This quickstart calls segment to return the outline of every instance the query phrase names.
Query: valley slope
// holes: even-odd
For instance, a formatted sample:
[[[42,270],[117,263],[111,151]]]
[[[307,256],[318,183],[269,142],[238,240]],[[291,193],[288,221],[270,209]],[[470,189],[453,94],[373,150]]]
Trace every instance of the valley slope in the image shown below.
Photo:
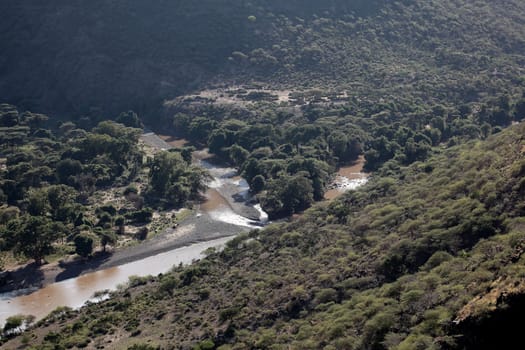
[[[525,3],[521,0],[371,0],[290,1],[191,0],[147,2],[139,0],[26,0],[0,1],[0,46],[0,104],[0,119],[1,209],[32,220],[30,199],[44,198],[49,185],[67,184],[81,188],[87,178],[99,190],[116,189],[135,200],[143,193],[147,206],[182,206],[197,199],[204,188],[205,171],[191,165],[191,147],[208,148],[215,157],[237,169],[272,220],[285,217],[285,221],[239,235],[221,251],[210,251],[200,262],[157,276],[132,279],[108,300],[77,310],[61,308],[17,335],[0,340],[2,349],[108,348],[113,349],[351,349],[376,350],[443,349],[487,349],[510,346],[520,340],[520,314],[525,298],[525,199]],[[350,165],[359,157],[366,158],[365,170],[371,172],[367,185],[331,201],[322,201],[336,168]],[[183,139],[185,147],[145,158],[137,143],[139,129],[144,124]],[[78,206],[71,206],[70,219],[89,231],[91,221],[114,229],[110,216],[94,206],[85,221]],[[2,250],[12,236],[16,222],[6,214],[0,223]],[[137,209],[129,202],[129,218],[153,215],[149,207]],[[73,176],[60,176],[61,163],[73,164]],[[144,178],[144,192],[133,186],[138,174]],[[43,224],[48,222],[53,213],[41,210]],[[72,204],[83,198],[71,195]],[[24,171],[38,166],[44,171]]]
[[[510,344],[520,335],[511,331],[515,318],[504,318],[497,328],[506,331],[504,340],[495,333],[479,333],[480,327],[488,327],[492,313],[505,313],[504,301],[522,295],[524,288],[521,280],[525,267],[522,255],[525,238],[524,224],[525,126],[521,123],[483,141],[473,141],[461,146],[443,150],[427,161],[415,163],[392,176],[374,177],[369,184],[332,202],[314,207],[293,222],[242,235],[230,242],[223,252],[213,253],[198,263],[159,277],[136,280],[108,300],[81,310],[55,313],[27,333],[33,349],[45,349],[57,346],[79,346],[125,348],[134,344],[146,344],[153,348],[212,348],[210,343],[222,349],[386,349],[489,348],[486,344]],[[14,349],[20,341],[19,337],[3,346]]]

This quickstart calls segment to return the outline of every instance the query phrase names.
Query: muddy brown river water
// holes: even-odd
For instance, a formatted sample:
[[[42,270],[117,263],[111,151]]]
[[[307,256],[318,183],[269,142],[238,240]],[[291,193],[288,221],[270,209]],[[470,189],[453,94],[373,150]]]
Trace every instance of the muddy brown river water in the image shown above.
[[[92,300],[96,291],[115,290],[119,284],[127,283],[130,276],[156,275],[168,272],[174,265],[190,263],[194,260],[202,257],[202,252],[211,247],[221,247],[232,237],[225,237],[180,248],[127,264],[87,274],[60,282],[51,284],[26,295],[20,294],[29,292],[27,290],[0,294],[0,324],[3,325],[8,317],[17,314],[34,315],[38,320],[60,306],[68,306],[74,308],[81,307],[87,300]]]
[[[202,258],[202,252],[211,247],[221,247],[237,233],[251,229],[260,228],[267,217],[261,209],[249,203],[248,184],[243,179],[239,177],[235,169],[213,164],[207,161],[209,154],[204,151],[195,152],[194,163],[206,168],[212,176],[212,180],[206,193],[207,200],[201,206],[190,223],[181,225],[177,230],[193,230],[197,240],[205,242],[194,243],[190,245],[121,265],[81,275],[81,276],[50,284],[40,289],[34,290],[22,290],[0,294],[0,327],[2,327],[8,317],[16,314],[33,315],[38,319],[42,318],[58,307],[63,306],[78,308],[93,298],[94,292],[106,290],[115,290],[119,284],[126,283],[131,276],[137,276],[156,275],[167,272],[176,264],[190,264],[193,260]],[[164,141],[157,136],[148,132],[148,142],[161,150],[169,148]],[[180,140],[167,140],[178,144],[185,144]],[[210,232],[208,236],[203,237],[202,230]]]
[[[268,217],[260,207],[251,201],[248,184],[240,177],[235,169],[213,164],[209,160],[209,154],[205,151],[194,152],[194,163],[206,168],[213,177],[206,194],[207,200],[200,207],[192,221],[185,226],[181,225],[177,230],[194,229],[199,232],[199,226],[211,231],[207,237],[198,236],[198,241],[205,241],[178,248],[156,255],[143,258],[139,260],[94,272],[88,273],[81,276],[50,284],[38,290],[22,290],[0,294],[0,328],[8,317],[16,314],[33,315],[38,319],[42,318],[58,307],[65,306],[76,308],[80,307],[88,301],[96,301],[93,297],[96,291],[115,290],[119,284],[126,283],[131,276],[157,275],[168,272],[174,265],[190,263],[194,260],[202,258],[202,252],[211,247],[221,247],[236,233],[250,229],[259,228],[267,222]],[[335,187],[327,193],[326,198],[331,199],[348,189],[357,187],[366,181],[366,175],[361,173],[363,163],[362,159],[351,167],[341,168],[334,183]],[[185,140],[176,140],[165,138],[170,145],[156,135],[148,133],[148,142],[161,150],[185,144]],[[221,229],[210,230],[210,226],[229,227],[229,232],[214,232]],[[222,235],[231,235],[227,237],[216,238]]]
[[[348,190],[354,189],[366,183],[368,179],[368,175],[363,172],[363,168],[365,161],[364,157],[360,156],[357,161],[353,164],[349,166],[341,167],[338,171],[330,189],[325,193],[325,200],[331,200],[336,198],[343,193]]]

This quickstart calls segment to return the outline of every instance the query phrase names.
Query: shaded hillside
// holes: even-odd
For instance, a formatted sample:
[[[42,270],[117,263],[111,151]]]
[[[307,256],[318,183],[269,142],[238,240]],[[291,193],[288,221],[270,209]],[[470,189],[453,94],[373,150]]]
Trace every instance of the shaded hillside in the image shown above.
[[[228,1],[215,1],[197,6],[191,1],[166,2],[120,1],[56,1],[52,2],[30,1],[6,1],[1,4],[3,14],[1,43],[8,53],[3,59],[1,71],[2,78],[1,95],[20,104],[52,109],[55,104],[60,112],[87,112],[91,106],[113,111],[132,108],[140,111],[148,108],[163,96],[177,94],[182,89],[197,83],[219,67],[234,48],[244,45],[243,26],[248,24],[247,15],[241,6],[227,6]]]
[[[154,348],[211,349],[401,349],[475,348],[479,343],[471,336],[490,325],[491,314],[503,308],[502,297],[522,294],[521,277],[525,270],[523,254],[525,238],[524,221],[525,125],[520,124],[488,138],[445,150],[425,162],[418,162],[399,170],[394,177],[377,177],[362,189],[351,192],[334,202],[318,205],[293,222],[269,227],[234,239],[225,249],[190,267],[174,269],[172,273],[154,278],[135,279],[111,299],[76,312],[66,311],[57,312],[25,335],[5,344],[6,349],[15,348],[22,338],[30,339],[31,349],[70,346],[125,348],[134,344],[148,344]],[[508,332],[509,344],[521,335]],[[490,319],[485,323],[475,321],[485,315]]]
[[[130,108],[142,114],[155,111],[161,100],[214,83],[244,82],[253,79],[274,85],[345,88],[355,97],[370,99],[408,99],[412,101],[461,103],[483,99],[487,94],[512,93],[523,84],[523,57],[525,4],[520,0],[498,1],[403,0],[394,3],[387,1],[340,0],[324,1],[243,1],[237,0],[169,1],[55,1],[49,2],[8,0],[1,3],[0,43],[3,49],[0,65],[0,95],[3,101],[33,110],[67,115],[101,111],[115,114]]]
[[[0,3],[0,11],[3,15],[0,39],[4,52],[0,66],[1,83],[0,94],[5,100],[29,107],[61,112],[86,112],[93,107],[115,112],[131,108],[141,111],[146,110],[165,97],[172,97],[187,89],[205,84],[216,72],[223,71],[231,52],[255,49],[260,40],[253,34],[261,29],[247,18],[266,6],[272,6],[279,13],[310,16],[315,12],[324,10],[325,5],[320,6],[314,1],[305,4],[270,1],[256,6],[248,2],[231,0],[159,2],[129,1],[55,1],[51,2],[31,1],[20,2],[8,0]]]

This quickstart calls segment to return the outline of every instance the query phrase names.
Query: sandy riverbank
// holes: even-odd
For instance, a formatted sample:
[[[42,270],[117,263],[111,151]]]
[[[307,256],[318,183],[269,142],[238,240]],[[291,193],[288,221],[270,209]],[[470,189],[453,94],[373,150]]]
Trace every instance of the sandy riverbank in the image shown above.
[[[258,220],[260,213],[249,203],[245,197],[246,186],[240,186],[241,179],[236,176],[236,170],[213,162],[211,155],[205,150],[195,152],[194,162],[207,168],[213,175],[215,184],[206,194],[207,200],[199,210],[184,220],[175,228],[169,228],[151,239],[130,247],[121,248],[114,251],[99,252],[89,259],[81,259],[77,257],[71,257],[65,260],[40,266],[29,264],[0,274],[0,293],[4,293],[19,290],[27,291],[41,288],[50,284],[79,276],[85,274],[137,261],[165,252],[196,243],[232,236],[256,227],[252,225]],[[142,137],[143,142],[158,150],[164,150],[174,147],[152,132],[147,132]],[[176,140],[179,144],[184,144],[186,140]]]
[[[185,220],[175,229],[169,229],[149,240],[135,246],[119,249],[115,251],[101,252],[86,260],[74,259],[38,266],[34,264],[25,265],[15,270],[3,273],[3,282],[0,288],[0,293],[4,293],[19,290],[34,290],[58,282],[85,274],[110,268],[139,260],[178,248],[197,243],[235,235],[243,231],[249,230],[249,228],[213,220],[207,213],[193,215]]]

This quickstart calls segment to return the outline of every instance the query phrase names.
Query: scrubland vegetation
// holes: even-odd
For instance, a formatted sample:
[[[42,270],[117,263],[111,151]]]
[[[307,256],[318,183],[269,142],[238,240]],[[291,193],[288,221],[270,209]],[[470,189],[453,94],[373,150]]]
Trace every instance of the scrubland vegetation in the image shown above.
[[[61,244],[83,256],[93,244],[110,245],[124,223],[148,221],[153,207],[182,206],[197,199],[207,173],[190,165],[191,147],[147,157],[138,145],[140,121],[134,112],[119,114],[123,110],[135,110],[148,125],[186,139],[239,169],[271,219],[289,219],[236,237],[221,251],[209,251],[202,261],[158,276],[134,278],[104,301],[78,310],[59,309],[22,333],[27,317],[15,316],[6,324],[2,346],[8,349],[120,348],[125,349],[357,349],[369,350],[448,349],[488,349],[513,346],[520,339],[520,311],[524,306],[525,196],[525,73],[525,2],[517,0],[283,1],[205,0],[149,3],[120,1],[3,2],[0,41],[7,50],[0,62],[0,97],[20,109],[46,112],[57,120],[3,104],[0,109],[1,166],[0,175],[0,248],[40,261]],[[372,174],[367,185],[331,201],[321,201],[334,171],[362,156],[366,158],[365,169]],[[122,206],[98,205],[97,191],[118,188],[122,193]],[[120,115],[108,120],[101,115]]]
[[[237,237],[221,252],[209,254],[207,258],[192,266],[174,268],[172,272],[162,276],[131,280],[128,286],[112,295],[111,299],[78,311],[66,311],[39,322],[38,327],[28,332],[35,350],[85,343],[94,346],[128,346],[147,343],[156,348],[196,348],[243,349],[249,348],[346,349],[373,349],[460,348],[464,345],[481,346],[474,338],[464,338],[463,327],[478,317],[490,321],[490,313],[511,296],[522,291],[523,260],[524,168],[525,127],[520,124],[482,141],[473,141],[441,151],[423,162],[416,162],[391,174],[374,177],[367,185],[332,202],[316,206],[291,223],[275,225]]]
[[[55,255],[59,257],[74,253],[84,257],[90,256],[98,245],[105,251],[107,245],[115,246],[119,242],[134,238],[144,240],[148,233],[147,224],[152,221],[153,208],[178,208],[193,200],[198,200],[207,179],[206,171],[191,165],[191,159],[184,159],[178,152],[165,152],[147,156],[142,148],[146,146],[139,143],[139,137],[142,133],[137,115],[131,112],[119,115],[116,120],[129,126],[110,120],[98,122],[92,129],[87,125],[82,128],[71,121],[59,122],[59,127],[53,127],[57,122],[44,115],[27,112],[21,113],[12,105],[2,104],[0,108],[0,129],[2,164],[0,175],[0,246],[4,262],[28,259],[34,259],[37,264],[41,264],[46,256]]]

